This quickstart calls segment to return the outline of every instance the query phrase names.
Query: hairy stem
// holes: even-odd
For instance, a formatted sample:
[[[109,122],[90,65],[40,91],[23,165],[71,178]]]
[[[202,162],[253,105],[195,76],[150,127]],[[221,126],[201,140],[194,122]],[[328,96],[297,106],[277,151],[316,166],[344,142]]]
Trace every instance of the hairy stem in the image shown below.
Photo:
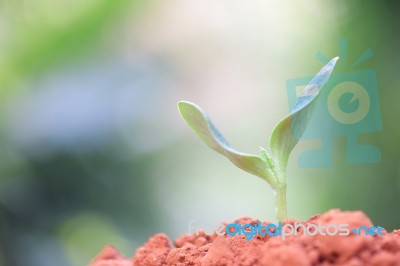
[[[281,222],[287,219],[287,211],[286,192],[286,183],[280,183],[276,188],[274,192],[275,196],[276,217],[277,222]]]

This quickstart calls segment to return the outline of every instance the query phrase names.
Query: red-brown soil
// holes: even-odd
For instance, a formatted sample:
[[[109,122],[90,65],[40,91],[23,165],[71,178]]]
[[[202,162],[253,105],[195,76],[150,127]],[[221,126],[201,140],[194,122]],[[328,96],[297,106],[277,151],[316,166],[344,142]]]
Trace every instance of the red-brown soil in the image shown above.
[[[309,236],[300,233],[296,236],[289,236],[284,240],[278,236],[258,236],[248,241],[242,236],[216,236],[218,235],[208,236],[203,233],[190,235],[186,234],[176,239],[172,245],[166,235],[161,233],[153,236],[141,247],[137,249],[132,259],[123,258],[111,245],[107,247],[91,262],[90,266],[156,266],[167,265],[182,266],[187,265],[226,266],[230,265],[237,266],[263,265],[280,266],[329,266],[333,265],[352,266],[400,266],[400,230],[396,230],[391,233],[383,232],[384,236],[359,235],[351,234],[347,236],[325,236],[321,235]],[[322,215],[315,215],[302,224],[349,224],[349,228],[364,226],[369,227],[373,225],[369,218],[363,213],[359,211],[342,211],[335,209],[327,212]],[[241,218],[236,221],[242,224],[246,223],[257,224],[259,220],[254,220],[250,218]],[[292,224],[300,222],[294,219],[289,219],[282,224]]]

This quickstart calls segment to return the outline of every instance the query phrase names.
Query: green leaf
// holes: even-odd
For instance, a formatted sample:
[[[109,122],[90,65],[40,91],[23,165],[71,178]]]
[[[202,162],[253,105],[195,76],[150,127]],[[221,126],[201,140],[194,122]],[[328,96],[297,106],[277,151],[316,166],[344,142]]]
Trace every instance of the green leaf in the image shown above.
[[[274,174],[274,176],[277,176],[276,169],[276,164],[275,160],[272,155],[269,151],[260,146],[259,148],[261,155],[261,157],[263,160],[268,166]]]
[[[276,180],[271,170],[267,168],[266,164],[259,156],[242,153],[233,149],[222,135],[217,129],[212,122],[205,111],[204,111],[198,106],[189,102],[182,101],[178,103],[178,108],[180,113],[183,118],[199,137],[204,142],[211,148],[228,158],[235,165],[243,170],[260,177],[268,182],[271,186],[275,187],[276,183]]]
[[[273,130],[270,137],[270,147],[272,155],[279,161],[279,171],[285,172],[289,156],[292,150],[295,146],[302,135],[309,121],[318,98],[318,96],[322,88],[329,78],[338,59],[338,56],[326,64],[311,81],[300,96],[291,113],[280,121]]]

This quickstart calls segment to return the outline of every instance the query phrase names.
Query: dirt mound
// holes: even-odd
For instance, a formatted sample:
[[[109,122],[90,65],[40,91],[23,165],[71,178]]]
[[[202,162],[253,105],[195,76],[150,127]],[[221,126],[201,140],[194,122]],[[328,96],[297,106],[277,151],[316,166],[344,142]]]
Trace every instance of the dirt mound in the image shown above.
[[[333,265],[352,266],[366,265],[375,266],[400,266],[400,230],[396,230],[391,233],[381,230],[382,235],[377,234],[378,228],[372,228],[369,235],[365,234],[365,230],[370,229],[373,224],[365,214],[359,211],[342,211],[335,209],[329,211],[322,215],[317,215],[304,222],[293,219],[285,221],[282,225],[286,233],[297,226],[292,235],[287,235],[284,240],[281,236],[274,236],[277,227],[267,227],[270,233],[263,236],[259,234],[253,236],[250,240],[246,240],[247,235],[217,235],[209,236],[201,232],[197,234],[186,234],[174,240],[174,248],[165,234],[157,234],[150,238],[143,246],[138,249],[132,259],[123,258],[113,247],[107,247],[91,262],[90,266],[151,266],[172,265],[176,266],[193,265],[222,266],[226,265],[241,266],[260,265],[283,266],[329,266]],[[245,217],[235,220],[239,224],[248,224],[252,226],[259,225],[268,226],[270,223],[262,223],[257,220]],[[311,228],[317,228],[317,226],[325,226],[324,235],[320,234],[311,235],[313,231],[304,232]],[[336,230],[342,224],[347,224],[350,234],[343,236]],[[363,226],[363,233],[352,232],[352,228],[359,228]],[[337,225],[337,227],[331,227],[326,225]],[[233,227],[230,232],[235,232]],[[251,228],[247,232],[251,233]]]

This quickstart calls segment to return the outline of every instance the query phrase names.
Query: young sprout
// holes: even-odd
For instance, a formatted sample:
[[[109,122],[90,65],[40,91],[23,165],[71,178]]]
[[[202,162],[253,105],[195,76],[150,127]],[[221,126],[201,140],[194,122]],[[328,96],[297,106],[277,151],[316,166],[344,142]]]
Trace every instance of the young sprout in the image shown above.
[[[269,141],[270,150],[260,147],[261,156],[253,155],[240,152],[234,150],[217,129],[212,122],[207,113],[198,106],[190,102],[182,101],[178,103],[178,108],[180,113],[183,118],[199,137],[204,142],[211,148],[228,158],[234,164],[241,169],[259,177],[263,179],[269,183],[274,191],[276,211],[276,220],[282,221],[287,219],[286,186],[286,169],[290,153],[293,149],[302,135],[310,118],[317,101],[320,91],[329,78],[338,58],[338,56],[326,64],[311,81],[305,89],[289,114],[278,123],[272,131]]]

